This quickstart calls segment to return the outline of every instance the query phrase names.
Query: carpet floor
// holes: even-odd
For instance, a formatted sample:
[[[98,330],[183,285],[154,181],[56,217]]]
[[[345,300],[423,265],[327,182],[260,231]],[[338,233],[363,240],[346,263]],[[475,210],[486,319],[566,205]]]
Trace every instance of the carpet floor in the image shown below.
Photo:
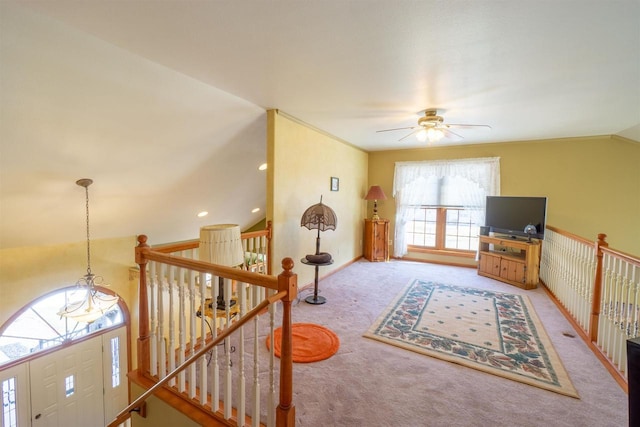
[[[578,396],[527,296],[452,285],[415,279],[403,290],[383,312],[364,336],[406,349],[499,376],[574,397]]]
[[[340,338],[340,349],[332,357],[315,363],[294,364],[294,403],[296,407],[296,426],[301,427],[359,426],[399,427],[446,426],[581,426],[616,427],[628,425],[628,397],[579,336],[542,289],[524,290],[478,275],[474,269],[404,261],[373,263],[361,260],[321,280],[319,284],[320,295],[328,299],[324,305],[308,305],[303,299],[313,291],[304,286],[292,311],[293,321],[319,324],[333,330]],[[411,281],[417,278],[528,296],[581,399],[576,399],[472,369],[369,339],[362,336],[398,294]]]

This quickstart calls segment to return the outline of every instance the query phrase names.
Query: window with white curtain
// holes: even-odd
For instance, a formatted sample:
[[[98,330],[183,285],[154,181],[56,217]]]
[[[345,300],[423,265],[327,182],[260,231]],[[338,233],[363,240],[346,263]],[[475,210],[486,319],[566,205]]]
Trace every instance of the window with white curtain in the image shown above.
[[[409,244],[439,250],[475,250],[477,246],[477,237],[480,225],[484,225],[484,219],[486,196],[500,194],[500,177],[499,158],[485,158],[408,162],[396,162],[393,193],[396,203],[396,213],[394,243],[394,256],[401,257],[407,253]]]

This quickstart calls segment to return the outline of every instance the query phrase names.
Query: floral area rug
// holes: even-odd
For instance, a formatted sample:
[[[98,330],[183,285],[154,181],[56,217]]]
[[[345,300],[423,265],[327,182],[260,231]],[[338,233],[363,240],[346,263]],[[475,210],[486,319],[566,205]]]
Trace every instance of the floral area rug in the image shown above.
[[[369,338],[496,375],[573,397],[579,397],[534,310],[526,296],[449,285],[414,279],[392,302],[364,335]]]

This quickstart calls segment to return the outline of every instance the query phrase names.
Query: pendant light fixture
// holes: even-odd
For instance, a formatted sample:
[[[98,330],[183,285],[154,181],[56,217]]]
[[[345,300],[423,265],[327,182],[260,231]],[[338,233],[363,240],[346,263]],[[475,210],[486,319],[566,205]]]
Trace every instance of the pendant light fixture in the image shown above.
[[[78,322],[91,323],[103,316],[117,304],[119,298],[114,295],[107,295],[100,292],[95,288],[96,284],[101,284],[103,278],[92,273],[91,268],[89,221],[89,199],[88,188],[94,181],[86,178],[76,181],[76,184],[85,188],[86,206],[86,225],[87,247],[87,272],[83,277],[78,280],[77,285],[80,294],[83,294],[82,298],[74,302],[67,302],[58,313],[60,316],[69,318]],[[72,295],[78,295],[75,291]]]

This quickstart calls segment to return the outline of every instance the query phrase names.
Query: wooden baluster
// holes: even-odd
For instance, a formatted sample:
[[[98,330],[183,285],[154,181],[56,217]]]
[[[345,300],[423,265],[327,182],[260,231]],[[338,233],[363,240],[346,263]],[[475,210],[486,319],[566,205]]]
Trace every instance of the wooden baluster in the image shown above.
[[[168,311],[169,327],[169,343],[167,351],[168,351],[169,372],[172,372],[176,368],[175,345],[175,333],[176,335],[175,326],[175,308],[174,297],[175,277],[176,267],[172,266],[169,266],[169,271],[167,277],[169,297],[169,307]],[[173,387],[176,385],[176,380],[172,379],[168,384]]]
[[[269,354],[268,386],[267,397],[267,427],[274,427],[276,415],[275,410],[277,401],[276,394],[276,387],[275,366],[276,366],[274,346],[273,345]],[[272,343],[275,343],[275,306],[271,305],[268,310],[269,326],[269,335]],[[269,294],[275,293],[275,291],[269,290]],[[282,367],[282,357],[280,366]],[[284,335],[284,330],[282,332]]]
[[[182,268],[178,268],[177,273],[178,298],[179,306],[178,310],[179,322],[178,332],[179,336],[179,344],[178,361],[179,365],[183,364],[186,358],[186,353],[187,349],[186,346],[186,312],[185,308],[187,303],[185,291],[187,285],[185,280],[185,272]],[[178,374],[178,389],[181,393],[186,391],[186,374],[184,370]]]
[[[260,426],[260,421],[261,399],[259,374],[260,362],[259,358],[261,346],[259,340],[259,320],[260,316],[255,316],[253,320],[253,337],[254,335],[253,344],[253,366],[254,364],[253,373],[252,407],[253,408],[252,417],[252,426],[255,427]],[[255,301],[258,301],[258,286],[253,286],[252,291],[253,297]],[[273,351],[273,345],[270,345],[271,351]]]
[[[137,346],[138,368],[144,374],[150,373],[150,335],[149,312],[149,304],[147,288],[147,261],[145,255],[149,248],[146,235],[138,235],[138,244],[135,249],[135,261],[139,266],[139,283],[138,296],[139,294],[138,308],[139,322]]]
[[[246,388],[245,365],[245,331],[243,325],[238,332],[238,384],[238,402],[237,406],[238,422],[239,427],[244,425],[244,415],[246,411],[246,401],[245,394]],[[246,283],[242,282],[238,284],[238,293],[239,315],[241,317],[245,315],[247,311],[247,287]]]
[[[276,425],[279,427],[290,427],[295,425],[295,407],[293,403],[293,372],[292,349],[292,329],[291,306],[297,295],[297,276],[292,271],[295,262],[290,258],[285,258],[282,262],[282,267],[284,270],[278,277],[278,290],[289,292],[282,300],[283,311],[282,320],[282,336],[280,366],[280,400],[276,412]]]
[[[205,273],[199,273],[199,283],[200,287],[199,291],[200,295],[200,301],[199,305],[201,314],[199,318],[200,324],[200,344],[203,348],[206,344],[207,329],[206,322],[207,324],[206,307],[206,280],[207,278]],[[200,402],[203,406],[207,400],[207,369],[206,354],[197,362],[199,365],[199,388]]]
[[[195,347],[197,343],[196,314],[196,288],[195,284],[197,275],[195,271],[189,270],[189,314],[190,326],[189,330],[190,334],[189,341],[189,358],[195,354]],[[188,394],[189,398],[196,398],[196,369],[195,362],[188,367]]]
[[[591,311],[591,320],[589,328],[590,338],[592,342],[597,342],[601,299],[602,291],[602,260],[603,256],[602,247],[608,247],[608,244],[605,240],[607,235],[602,233],[598,235],[598,239],[595,245],[596,261],[596,269],[594,283],[593,297]]]
[[[220,382],[219,367],[218,346],[214,347],[211,359],[209,363],[210,373],[210,379],[212,383],[211,390],[211,399],[212,411],[217,412],[220,407]],[[210,276],[212,297],[212,309],[213,317],[212,321],[213,339],[217,338],[218,330],[217,305],[217,299],[219,292],[219,277],[215,276]]]
[[[165,320],[166,314],[164,308],[165,285],[166,281],[167,268],[167,264],[159,264],[158,268],[159,272],[157,280],[157,308],[158,330],[158,367],[159,365],[158,375],[160,379],[165,377],[167,373],[166,355],[167,351],[165,332]]]
[[[631,339],[632,338],[637,337],[639,333],[639,327],[638,322],[640,322],[640,308],[638,304],[640,303],[640,294],[639,290],[640,284],[640,266],[633,266],[632,269],[631,280],[633,291],[634,298],[633,299],[634,303],[633,308],[633,320],[631,330],[629,335]]]
[[[151,344],[150,371],[151,375],[156,376],[158,372],[157,355],[158,347],[157,324],[156,296],[157,276],[156,269],[157,265],[156,261],[152,261],[149,266],[150,284],[150,288],[149,293],[151,297],[150,300],[150,314]]]
[[[224,366],[223,370],[224,376],[224,388],[223,393],[224,409],[224,419],[230,419],[232,412],[232,382],[231,359],[231,344],[230,339],[228,336],[224,341]],[[231,300],[232,288],[231,279],[224,279],[224,285],[225,320],[224,325],[225,329],[229,327],[231,320]]]
[[[603,272],[600,308],[601,309],[599,322],[597,326],[600,330],[598,336],[597,343],[602,349],[606,349],[610,340],[611,335],[613,295],[613,288],[611,282],[611,266],[612,258],[608,256],[604,256],[603,261]]]

